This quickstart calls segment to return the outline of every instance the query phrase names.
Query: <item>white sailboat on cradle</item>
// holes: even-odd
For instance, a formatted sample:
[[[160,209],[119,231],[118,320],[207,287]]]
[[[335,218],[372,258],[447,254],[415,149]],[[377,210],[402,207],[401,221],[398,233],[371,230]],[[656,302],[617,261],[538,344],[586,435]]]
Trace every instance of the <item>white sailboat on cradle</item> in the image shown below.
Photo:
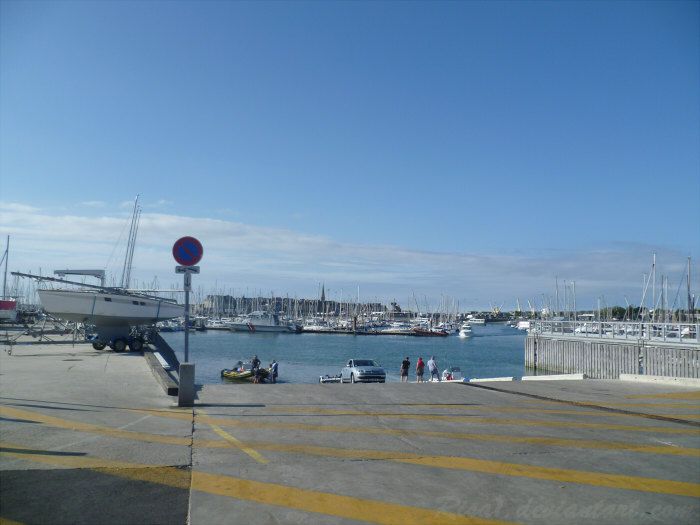
[[[129,237],[120,287],[104,287],[105,274],[104,270],[58,270],[54,272],[57,276],[74,275],[92,276],[100,279],[100,285],[90,285],[60,279],[13,272],[14,275],[34,278],[40,281],[56,282],[65,285],[79,286],[79,288],[39,289],[37,293],[45,310],[57,318],[84,323],[95,327],[96,337],[93,341],[93,348],[100,350],[108,345],[116,351],[123,351],[128,346],[131,350],[140,351],[143,345],[143,338],[138,332],[134,333],[133,327],[152,325],[159,321],[184,316],[184,307],[175,301],[143,293],[129,289],[131,269],[140,213],[137,196],[132,214]]]

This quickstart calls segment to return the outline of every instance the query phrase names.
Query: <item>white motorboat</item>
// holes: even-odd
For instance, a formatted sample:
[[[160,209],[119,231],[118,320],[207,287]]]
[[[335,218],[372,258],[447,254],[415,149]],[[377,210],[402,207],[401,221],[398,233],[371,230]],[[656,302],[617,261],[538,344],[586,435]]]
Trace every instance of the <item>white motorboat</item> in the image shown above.
[[[462,338],[466,338],[471,337],[472,333],[472,329],[470,323],[466,322],[461,325],[461,326],[459,330],[459,337]]]
[[[230,330],[232,320],[228,318],[223,318],[217,319],[207,318],[204,322],[204,328],[208,330]]]
[[[312,317],[306,319],[303,323],[302,327],[302,331],[314,333],[321,332],[330,332],[334,330],[334,327],[327,321],[321,318],[317,317]]]
[[[260,311],[254,311],[250,315],[234,320],[230,325],[231,331],[242,331],[254,333],[259,332],[296,333],[301,331],[301,327],[295,323],[291,322],[283,322],[278,314],[270,314]]]
[[[521,330],[525,331],[530,329],[530,321],[528,320],[522,320],[517,322],[516,329]]]

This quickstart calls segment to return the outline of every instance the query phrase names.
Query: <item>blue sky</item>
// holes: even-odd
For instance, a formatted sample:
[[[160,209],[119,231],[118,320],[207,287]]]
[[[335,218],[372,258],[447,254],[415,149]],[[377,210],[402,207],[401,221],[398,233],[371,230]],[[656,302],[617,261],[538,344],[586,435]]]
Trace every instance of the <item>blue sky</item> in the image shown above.
[[[82,263],[105,266],[128,211],[122,204],[141,193],[145,213],[133,272],[142,280],[174,281],[168,247],[181,235],[200,236],[206,251],[200,284],[308,295],[323,281],[333,290],[361,288],[371,297],[406,299],[414,290],[437,301],[444,293],[474,307],[552,294],[555,276],[577,281],[577,291],[590,302],[603,293],[615,304],[637,295],[654,250],[673,281],[679,279],[686,256],[700,257],[700,4],[696,2],[235,2],[3,2],[0,10],[0,234],[12,234],[14,269],[49,269]]]

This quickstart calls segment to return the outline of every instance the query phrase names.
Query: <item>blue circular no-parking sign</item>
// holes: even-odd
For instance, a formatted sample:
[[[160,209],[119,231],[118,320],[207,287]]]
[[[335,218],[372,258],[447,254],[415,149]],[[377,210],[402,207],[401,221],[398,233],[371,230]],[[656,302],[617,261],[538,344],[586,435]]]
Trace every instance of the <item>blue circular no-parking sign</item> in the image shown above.
[[[203,255],[203,248],[201,243],[195,238],[188,235],[177,240],[174,244],[172,250],[173,256],[178,263],[183,266],[192,266],[197,264],[201,259]]]

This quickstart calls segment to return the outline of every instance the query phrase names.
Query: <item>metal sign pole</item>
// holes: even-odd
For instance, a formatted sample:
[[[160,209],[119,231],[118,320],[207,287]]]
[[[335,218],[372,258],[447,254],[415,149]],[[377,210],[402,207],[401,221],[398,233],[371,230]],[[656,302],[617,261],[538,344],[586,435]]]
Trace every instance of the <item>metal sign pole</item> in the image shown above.
[[[179,367],[178,406],[194,406],[195,393],[195,363],[189,363],[189,349],[190,307],[191,275],[200,271],[199,266],[194,266],[202,259],[203,249],[201,244],[197,239],[188,236],[178,239],[173,246],[173,257],[180,265],[175,268],[176,273],[182,273],[184,280],[185,302],[185,313],[184,362]]]
[[[185,301],[185,327],[184,350],[184,357],[185,363],[189,363],[189,309],[190,311],[189,302],[189,298],[191,286],[191,273],[187,271],[183,274],[184,279]]]

